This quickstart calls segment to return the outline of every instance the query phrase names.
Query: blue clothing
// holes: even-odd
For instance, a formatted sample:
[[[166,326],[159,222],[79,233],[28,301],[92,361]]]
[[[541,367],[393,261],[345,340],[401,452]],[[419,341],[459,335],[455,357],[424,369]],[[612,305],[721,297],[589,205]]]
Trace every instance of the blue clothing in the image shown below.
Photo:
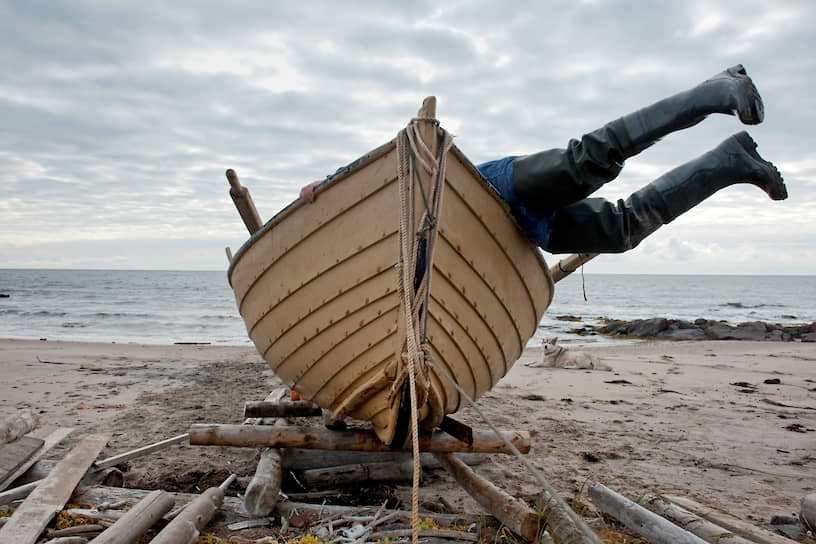
[[[516,192],[513,180],[513,164],[517,156],[509,156],[501,159],[487,162],[476,166],[480,172],[500,194],[510,207],[512,213],[519,225],[525,233],[535,244],[544,249],[548,248],[554,213],[545,214],[528,208],[522,201]]]

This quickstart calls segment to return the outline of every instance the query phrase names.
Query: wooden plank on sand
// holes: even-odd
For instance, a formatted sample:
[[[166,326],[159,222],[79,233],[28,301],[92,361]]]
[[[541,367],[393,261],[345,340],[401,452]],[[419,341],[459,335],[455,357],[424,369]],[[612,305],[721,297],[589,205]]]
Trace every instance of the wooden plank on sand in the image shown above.
[[[73,428],[61,428],[52,432],[44,438],[44,442],[37,451],[31,455],[13,471],[4,477],[0,477],[0,491],[6,488],[40,459],[43,455],[69,435],[73,430]]]
[[[27,436],[23,436],[12,442],[0,445],[0,482],[5,481],[10,475],[14,473],[32,456],[45,444],[43,439]]]
[[[52,518],[66,503],[74,489],[111,437],[110,433],[102,433],[87,436],[74,447],[55,467],[52,471],[15,511],[9,520],[0,530],[0,543],[34,544],[43,530]]]

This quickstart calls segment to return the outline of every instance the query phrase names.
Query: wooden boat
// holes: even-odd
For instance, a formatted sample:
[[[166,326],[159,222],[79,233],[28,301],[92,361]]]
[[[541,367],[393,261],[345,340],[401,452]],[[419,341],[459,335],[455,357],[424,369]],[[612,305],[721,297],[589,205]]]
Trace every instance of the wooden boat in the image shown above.
[[[448,374],[474,400],[493,387],[517,360],[553,296],[553,281],[542,255],[519,230],[502,199],[458,148],[452,145],[435,119],[435,98],[427,98],[419,114],[398,137],[339,170],[316,188],[314,203],[297,200],[258,229],[232,258],[228,276],[249,335],[260,353],[285,383],[330,412],[336,420],[347,416],[371,422],[379,438],[386,444],[402,445],[410,429],[410,360],[414,362],[420,428],[431,429],[462,406],[463,399],[444,374]],[[436,159],[436,172],[421,165],[430,158]]]

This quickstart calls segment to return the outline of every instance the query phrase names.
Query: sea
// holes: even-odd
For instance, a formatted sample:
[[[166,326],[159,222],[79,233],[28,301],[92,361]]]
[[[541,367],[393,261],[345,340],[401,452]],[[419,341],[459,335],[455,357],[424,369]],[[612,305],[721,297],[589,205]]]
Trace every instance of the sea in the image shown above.
[[[224,271],[55,270],[33,269],[0,269],[0,338],[10,338],[153,344],[196,343],[219,345],[246,345],[250,344]],[[579,330],[607,319],[629,319],[660,317],[691,320],[702,318],[732,322],[759,321],[788,324],[816,322],[816,276],[656,275],[582,274],[578,272],[558,283],[553,300],[530,344],[539,345],[542,339],[558,335],[559,341],[578,344],[625,341],[598,335],[580,335]]]

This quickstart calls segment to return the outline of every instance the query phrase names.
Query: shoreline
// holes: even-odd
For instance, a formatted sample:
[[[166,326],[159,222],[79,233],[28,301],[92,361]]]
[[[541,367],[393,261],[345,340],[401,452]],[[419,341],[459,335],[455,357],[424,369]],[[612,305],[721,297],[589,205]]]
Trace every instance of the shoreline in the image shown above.
[[[646,492],[669,491],[730,512],[755,523],[766,522],[771,516],[798,511],[799,500],[816,486],[816,343],[735,341],[722,340],[611,343],[570,348],[598,355],[612,371],[539,368],[524,366],[541,358],[539,347],[529,347],[505,378],[479,399],[479,405],[500,428],[532,431],[534,446],[528,458],[563,496],[586,501],[585,485],[596,480],[634,499]],[[0,414],[31,407],[40,413],[42,431],[59,426],[76,428],[67,441],[48,456],[58,460],[77,439],[92,432],[109,431],[114,436],[102,455],[106,457],[186,432],[192,423],[241,423],[244,401],[261,399],[280,382],[251,346],[122,344],[0,339],[0,365],[5,379],[0,384]],[[257,450],[177,445],[129,463],[124,474],[126,485],[138,487],[199,486],[232,471],[244,476],[254,473]],[[532,501],[539,491],[516,459],[495,455],[476,470],[514,495]],[[429,471],[420,490],[421,501],[434,502],[441,496],[457,509],[476,513],[482,509],[444,473]],[[478,428],[487,428],[471,408],[458,412],[457,419]],[[410,484],[402,484],[393,491],[406,504],[410,504]]]

